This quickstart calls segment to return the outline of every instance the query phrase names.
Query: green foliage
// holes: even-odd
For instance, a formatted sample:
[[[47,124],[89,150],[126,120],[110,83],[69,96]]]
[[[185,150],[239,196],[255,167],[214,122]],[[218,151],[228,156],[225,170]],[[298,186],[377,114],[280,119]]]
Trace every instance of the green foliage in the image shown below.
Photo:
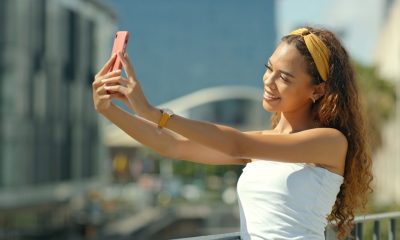
[[[201,175],[201,177],[213,175],[222,177],[225,173],[229,171],[233,171],[237,173],[237,175],[240,175],[242,167],[244,166],[230,165],[212,165],[200,164],[191,162],[183,161],[175,161],[174,164],[174,173],[182,177],[190,179],[193,179],[194,176],[198,176]]]
[[[364,66],[358,63],[354,63],[357,78],[360,90],[362,103],[365,109],[368,130],[369,130],[370,143],[373,151],[375,151],[382,145],[382,129],[384,125],[390,118],[394,116],[396,105],[397,96],[396,93],[396,87],[394,83],[380,77],[375,67]],[[400,211],[399,206],[394,205],[381,206],[374,201],[374,194],[372,193],[368,202],[368,205],[365,214],[381,213],[395,211]],[[388,239],[387,233],[388,224],[388,220],[383,220],[381,227],[381,239]],[[373,231],[373,222],[368,222],[364,225],[364,229],[363,231],[365,236],[371,236]],[[397,234],[400,234],[400,228],[397,228]]]
[[[173,161],[173,167],[174,175],[178,176],[190,182],[199,177],[202,178],[213,175],[222,177],[226,172],[230,171],[234,171],[239,176],[242,170],[243,166],[237,165],[210,165],[191,162],[187,161],[170,159],[162,156],[153,150],[146,147],[142,147],[138,153],[142,158],[150,160],[155,162],[155,172],[156,174],[160,173],[160,161]]]
[[[396,97],[396,89],[394,84],[380,77],[374,67],[364,66],[358,63],[354,63],[357,79],[359,84],[362,102],[366,111],[367,126],[369,131],[372,149],[374,152],[382,143],[381,131],[384,124],[387,121],[392,117],[395,111]]]

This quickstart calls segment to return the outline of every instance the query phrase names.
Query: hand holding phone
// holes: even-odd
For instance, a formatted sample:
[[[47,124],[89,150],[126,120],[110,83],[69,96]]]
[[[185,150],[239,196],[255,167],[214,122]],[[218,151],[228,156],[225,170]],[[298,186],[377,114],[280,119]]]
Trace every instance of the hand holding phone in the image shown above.
[[[118,31],[115,36],[112,52],[112,55],[119,53],[117,52],[122,52],[122,54],[125,54],[126,50],[127,42],[128,44],[129,33],[126,31]],[[118,70],[122,68],[122,64],[120,59],[118,55],[117,54],[115,61],[113,65],[110,69],[110,71],[113,71]]]
[[[122,54],[125,54],[128,41],[129,37],[129,33],[126,31],[118,31],[115,35],[115,37],[112,51],[111,55],[117,54],[117,57],[116,55],[115,60],[111,67],[110,66],[109,72],[122,69],[122,63],[120,58],[117,53],[120,52],[122,52]],[[111,94],[113,92],[106,90],[107,94]]]

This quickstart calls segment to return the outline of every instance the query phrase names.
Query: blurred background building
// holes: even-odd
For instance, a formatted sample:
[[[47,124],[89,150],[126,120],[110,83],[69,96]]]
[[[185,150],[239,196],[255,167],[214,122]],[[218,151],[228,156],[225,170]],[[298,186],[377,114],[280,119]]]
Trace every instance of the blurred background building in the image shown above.
[[[102,164],[105,147],[100,143],[98,117],[93,108],[91,93],[91,83],[96,70],[109,53],[110,38],[115,30],[116,16],[111,10],[98,1],[92,0],[83,1],[77,0],[57,1],[39,0],[35,1],[17,0],[0,0],[0,7],[0,112],[0,238],[11,230],[17,239],[23,235],[48,234],[64,229],[70,214],[67,205],[71,198],[85,192],[90,186],[102,184],[109,173]]]

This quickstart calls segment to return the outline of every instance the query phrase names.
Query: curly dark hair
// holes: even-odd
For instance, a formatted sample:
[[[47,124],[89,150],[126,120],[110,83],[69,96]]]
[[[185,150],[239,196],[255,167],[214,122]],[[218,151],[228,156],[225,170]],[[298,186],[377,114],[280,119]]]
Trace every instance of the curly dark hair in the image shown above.
[[[347,137],[348,143],[348,149],[345,162],[344,181],[337,196],[336,201],[328,218],[328,221],[337,225],[338,232],[337,237],[341,239],[345,238],[350,232],[356,211],[360,209],[365,209],[367,202],[369,193],[372,192],[371,183],[373,178],[372,173],[372,164],[371,153],[367,138],[368,136],[365,121],[364,113],[361,106],[358,87],[355,77],[354,70],[347,52],[337,37],[331,31],[321,28],[314,28],[306,26],[309,31],[319,37],[325,44],[330,51],[330,57],[329,62],[330,66],[325,95],[317,100],[312,106],[312,115],[315,121],[319,122],[324,127],[334,128],[340,131]],[[313,84],[317,85],[323,82],[318,72],[315,64],[306,46],[302,36],[294,35],[286,35],[280,41],[295,45],[308,64],[308,72],[312,78]],[[275,112],[272,117],[271,126],[275,128],[280,118],[280,112]]]

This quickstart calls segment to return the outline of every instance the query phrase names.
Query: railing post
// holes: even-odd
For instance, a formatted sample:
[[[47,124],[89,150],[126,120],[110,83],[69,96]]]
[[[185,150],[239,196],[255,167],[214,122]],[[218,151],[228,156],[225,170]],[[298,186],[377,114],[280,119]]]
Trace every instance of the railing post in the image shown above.
[[[357,223],[355,227],[356,227],[355,236],[356,234],[356,240],[362,240],[363,238],[363,234],[362,236],[363,230],[363,223]]]
[[[396,240],[396,220],[395,218],[391,218],[390,220],[389,229],[388,228],[389,232],[389,240]]]
[[[336,240],[336,232],[334,228],[334,226],[330,225],[329,225],[326,227],[325,236],[326,234],[325,239],[328,240]]]
[[[380,240],[380,224],[379,220],[375,220],[374,222],[373,231],[373,240]]]

